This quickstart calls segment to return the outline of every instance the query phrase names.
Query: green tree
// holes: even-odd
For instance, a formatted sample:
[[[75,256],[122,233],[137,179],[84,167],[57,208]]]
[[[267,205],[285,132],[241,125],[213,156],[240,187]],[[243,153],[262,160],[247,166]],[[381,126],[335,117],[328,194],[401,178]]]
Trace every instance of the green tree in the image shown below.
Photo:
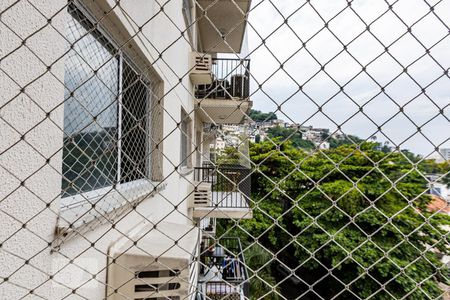
[[[258,143],[261,141],[261,137],[260,134],[256,134],[255,137],[255,142]]]
[[[250,110],[249,116],[253,121],[258,122],[265,122],[273,120],[277,120],[277,117],[275,113],[273,112],[264,113],[258,110],[252,110],[254,109]]]
[[[273,257],[267,251],[258,244],[253,244],[248,247],[244,253],[246,264],[249,268],[250,286],[250,295],[251,299],[259,299],[276,300],[280,299],[278,288],[274,291],[272,287],[276,286],[276,280],[271,273],[270,264],[266,264]]]
[[[337,139],[335,138],[330,138],[326,141],[328,141],[330,145],[330,148],[337,148],[341,146],[348,145],[353,145],[362,143],[364,140],[356,136],[352,135],[348,135],[344,138]]]
[[[295,271],[300,283],[294,286],[290,284],[289,296],[294,298],[309,291],[307,283],[316,283],[313,290],[323,298],[352,299],[358,298],[388,299],[397,298],[418,299],[439,298],[442,292],[438,282],[449,284],[449,272],[439,259],[438,253],[449,254],[446,232],[441,225],[450,225],[450,219],[446,215],[430,213],[425,209],[431,198],[425,194],[428,184],[416,167],[416,163],[397,152],[386,153],[376,150],[376,143],[362,143],[358,150],[355,146],[347,145],[317,153],[309,154],[287,142],[277,147],[267,141],[251,145],[250,156],[256,169],[252,176],[252,192],[254,219],[240,221],[239,226],[229,221],[226,233],[240,236],[249,246],[256,241],[265,247],[270,255],[276,254],[277,260]],[[272,274],[279,282],[284,279],[272,269]]]
[[[234,165],[239,165],[241,159],[241,155],[242,155],[237,147],[227,146],[223,151],[223,152],[218,155],[217,156],[216,164],[221,165],[227,164]]]
[[[443,182],[444,183],[446,184],[449,189],[450,187],[450,171],[445,177],[444,175]]]

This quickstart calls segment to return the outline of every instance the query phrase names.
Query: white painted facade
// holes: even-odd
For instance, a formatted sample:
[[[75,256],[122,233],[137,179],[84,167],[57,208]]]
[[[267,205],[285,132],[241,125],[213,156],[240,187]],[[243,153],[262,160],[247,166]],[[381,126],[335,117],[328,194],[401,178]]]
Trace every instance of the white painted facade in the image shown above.
[[[429,190],[429,194],[435,195],[445,200],[450,201],[450,189],[446,184],[441,181],[443,177],[443,174],[427,174],[427,180],[429,181],[428,186]]]
[[[15,1],[0,1],[0,11],[4,11],[0,31],[1,80],[0,113],[0,177],[2,181],[0,192],[0,221],[2,245],[0,251],[0,276],[8,278],[13,284],[6,282],[0,285],[0,299],[35,298],[29,291],[47,299],[104,299],[107,279],[107,259],[110,249],[118,243],[132,239],[139,240],[146,231],[140,231],[141,226],[162,221],[169,227],[171,223],[181,225],[193,232],[197,230],[192,221],[192,210],[188,206],[193,188],[193,173],[188,169],[175,169],[180,163],[180,131],[174,129],[180,121],[182,109],[190,115],[193,135],[192,143],[201,138],[201,124],[194,111],[193,87],[186,75],[190,69],[189,56],[192,50],[187,34],[182,39],[179,32],[187,27],[182,12],[182,0],[173,0],[164,5],[164,14],[157,1],[139,0],[121,0],[119,6],[114,0],[85,1],[84,5],[95,18],[101,19],[106,11],[108,16],[101,24],[112,38],[120,42],[131,40],[126,48],[136,60],[153,69],[162,80],[164,97],[163,150],[162,176],[165,180],[156,193],[151,193],[153,185],[139,186],[139,193],[130,192],[126,201],[131,202],[136,200],[139,204],[134,210],[130,209],[115,222],[114,228],[108,222],[89,227],[85,224],[76,224],[68,238],[60,237],[59,248],[52,252],[50,246],[58,238],[57,228],[67,226],[60,208],[64,109],[64,55],[68,45],[64,37],[67,15],[67,0],[37,1],[21,1],[11,8],[7,8]],[[192,155],[193,165],[200,165],[199,156]]]

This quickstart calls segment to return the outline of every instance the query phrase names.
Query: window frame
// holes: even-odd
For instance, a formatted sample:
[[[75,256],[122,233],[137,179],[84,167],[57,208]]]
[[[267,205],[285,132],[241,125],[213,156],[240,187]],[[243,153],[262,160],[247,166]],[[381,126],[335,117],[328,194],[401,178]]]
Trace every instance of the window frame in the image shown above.
[[[118,130],[119,134],[118,139],[118,186],[145,179],[152,176],[151,174],[153,166],[152,159],[151,135],[152,131],[152,112],[150,108],[154,100],[153,95],[153,83],[142,73],[138,71],[138,68],[130,58],[120,50],[122,63],[120,64],[119,79],[119,96],[118,103],[119,107],[118,124]],[[123,117],[122,119],[123,105],[123,79],[124,75],[123,68],[123,60],[127,64],[129,68],[139,76],[144,76],[144,78],[139,79],[145,83],[147,90],[147,95],[145,104],[146,118],[145,154],[145,173],[144,177],[122,183],[121,182],[122,177],[121,174],[121,163],[120,156],[123,151],[121,148],[122,141]]]
[[[117,175],[116,177],[117,183],[112,185],[105,186],[90,190],[78,192],[73,195],[68,195],[62,196],[64,191],[61,185],[60,211],[70,210],[83,205],[87,202],[94,204],[102,200],[110,194],[113,197],[112,193],[118,193],[123,196],[129,195],[133,198],[138,198],[138,195],[147,193],[155,188],[159,182],[154,179],[154,151],[152,143],[153,136],[152,119],[152,109],[155,98],[155,91],[160,83],[157,79],[151,78],[145,72],[141,72],[134,61],[129,55],[122,50],[118,44],[101,24],[97,24],[95,31],[113,47],[116,52],[115,57],[118,61],[118,87],[116,103],[117,107],[117,140],[115,144],[115,149],[117,149],[117,158],[115,163]],[[146,174],[141,178],[125,182],[121,182],[121,158],[123,150],[121,146],[122,142],[123,116],[123,80],[124,74],[123,67],[126,63],[130,69],[139,76],[144,76],[142,80],[145,84],[147,91],[146,103],[147,125],[145,142],[146,148],[145,158],[146,162],[145,170]],[[76,0],[70,3],[89,23],[96,24],[96,19],[80,1]],[[107,210],[113,210],[124,205],[122,204],[113,205]],[[68,14],[84,26],[69,10]],[[141,189],[142,193],[132,193],[137,189]],[[90,31],[88,35],[94,35]],[[134,201],[132,199],[124,202]],[[61,177],[64,178],[64,173]]]
[[[196,144],[195,142],[196,150],[196,167],[202,167],[202,162],[203,146],[203,141],[202,139],[203,135],[201,130],[197,130],[196,133]]]
[[[180,126],[180,167],[182,171],[184,171],[192,169],[192,119],[186,111],[182,107],[181,111]],[[186,139],[185,152],[185,154],[183,150],[184,139]],[[183,123],[185,124],[186,128],[185,132],[182,131]]]
[[[184,20],[186,26],[186,30],[191,46],[192,50],[196,48],[196,45],[194,43],[195,40],[194,37],[196,22],[194,22],[195,14],[195,5],[192,0],[182,0],[182,12]]]

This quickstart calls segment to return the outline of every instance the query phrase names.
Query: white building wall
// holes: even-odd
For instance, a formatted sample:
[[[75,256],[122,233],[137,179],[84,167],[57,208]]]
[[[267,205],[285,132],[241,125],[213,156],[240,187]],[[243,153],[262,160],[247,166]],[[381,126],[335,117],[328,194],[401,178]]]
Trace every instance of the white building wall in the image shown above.
[[[63,86],[59,81],[64,75],[64,61],[59,61],[52,65],[51,71],[47,72],[47,66],[53,63],[64,53],[65,47],[64,41],[59,32],[64,32],[65,21],[63,13],[52,18],[52,26],[46,26],[48,18],[54,15],[67,2],[63,0],[49,1],[22,1],[7,9],[15,1],[0,1],[0,9],[2,13],[0,25],[0,55],[2,59],[0,67],[0,175],[2,179],[0,191],[0,226],[1,230],[0,269],[0,277],[10,277],[0,285],[0,299],[19,299],[26,296],[33,289],[43,297],[50,299],[59,299],[53,284],[48,282],[54,256],[50,252],[48,245],[53,239],[59,207],[58,195],[61,191],[61,147],[63,136],[58,126],[63,120],[62,102],[64,93]],[[25,38],[27,43],[21,44]],[[36,33],[41,27],[45,28]],[[21,226],[26,222],[26,227]]]
[[[26,295],[30,290],[47,299],[80,299],[79,294],[89,299],[101,299],[105,298],[106,257],[109,247],[120,238],[124,237],[139,223],[146,219],[156,222],[164,218],[166,222],[190,224],[186,198],[192,189],[190,173],[185,177],[174,171],[174,167],[180,163],[180,131],[169,133],[180,119],[181,106],[193,117],[193,102],[188,90],[192,90],[187,75],[190,46],[185,39],[180,39],[180,28],[185,27],[181,7],[181,0],[170,1],[164,7],[164,15],[156,1],[138,0],[123,0],[109,13],[120,19],[128,32],[120,32],[120,35],[132,37],[139,46],[140,51],[164,81],[165,104],[164,127],[164,155],[163,172],[167,186],[160,194],[144,200],[136,209],[120,220],[114,229],[109,225],[103,225],[64,242],[58,252],[51,253],[49,245],[53,240],[59,212],[59,197],[61,190],[61,177],[63,129],[64,61],[58,59],[64,52],[67,46],[64,40],[66,9],[53,16],[68,2],[64,0],[32,1],[20,1],[10,9],[2,13],[1,34],[0,57],[7,56],[1,62],[0,80],[2,89],[0,101],[0,174],[2,185],[0,192],[0,221],[2,245],[0,251],[0,277],[9,277],[14,284],[4,283],[0,284],[0,299],[16,299]],[[110,10],[115,4],[114,0],[94,1],[104,10]],[[4,10],[12,1],[0,1],[0,10]],[[45,26],[49,17],[53,26]],[[146,23],[141,32],[136,29]],[[21,46],[22,41],[28,37],[26,44]],[[52,63],[51,72],[46,67]],[[94,279],[91,274],[99,273]],[[182,76],[182,85],[178,82]],[[38,7],[38,11],[30,3]],[[43,26],[41,31],[34,33]]]
[[[430,184],[429,183],[430,191],[431,193],[441,197],[447,200],[448,201],[450,201],[450,190],[445,183],[434,182]]]

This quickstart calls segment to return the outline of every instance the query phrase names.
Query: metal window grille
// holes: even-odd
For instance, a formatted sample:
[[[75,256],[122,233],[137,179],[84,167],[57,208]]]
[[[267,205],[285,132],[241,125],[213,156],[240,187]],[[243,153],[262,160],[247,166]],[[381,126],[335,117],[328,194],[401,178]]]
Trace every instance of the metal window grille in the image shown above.
[[[181,146],[180,156],[181,166],[186,167],[191,167],[192,156],[191,149],[192,138],[191,137],[191,129],[192,123],[190,118],[188,114],[183,110],[181,111],[180,134],[180,148]]]
[[[117,169],[118,151],[117,147],[118,123],[118,106],[117,95],[119,95],[119,70],[120,60],[111,53],[115,49],[98,30],[91,33],[88,31],[93,28],[91,23],[75,6],[71,6],[68,24],[68,37],[73,46],[65,62],[65,83],[66,89],[64,105],[65,117],[64,121],[65,141],[63,164],[64,177],[62,187],[65,195],[71,195],[100,188],[114,184],[117,178]]]
[[[450,300],[450,59],[450,0],[281,0],[2,0],[0,10],[0,299],[169,300],[343,299]]]
[[[63,151],[63,197],[140,179],[147,177],[150,167],[148,143],[150,114],[151,86],[144,76],[137,73],[121,52],[98,30],[94,28],[92,22],[74,5],[69,6],[70,18],[68,22],[68,39],[72,44],[65,62],[65,81],[66,91],[64,105],[65,117],[64,121],[65,143]]]

